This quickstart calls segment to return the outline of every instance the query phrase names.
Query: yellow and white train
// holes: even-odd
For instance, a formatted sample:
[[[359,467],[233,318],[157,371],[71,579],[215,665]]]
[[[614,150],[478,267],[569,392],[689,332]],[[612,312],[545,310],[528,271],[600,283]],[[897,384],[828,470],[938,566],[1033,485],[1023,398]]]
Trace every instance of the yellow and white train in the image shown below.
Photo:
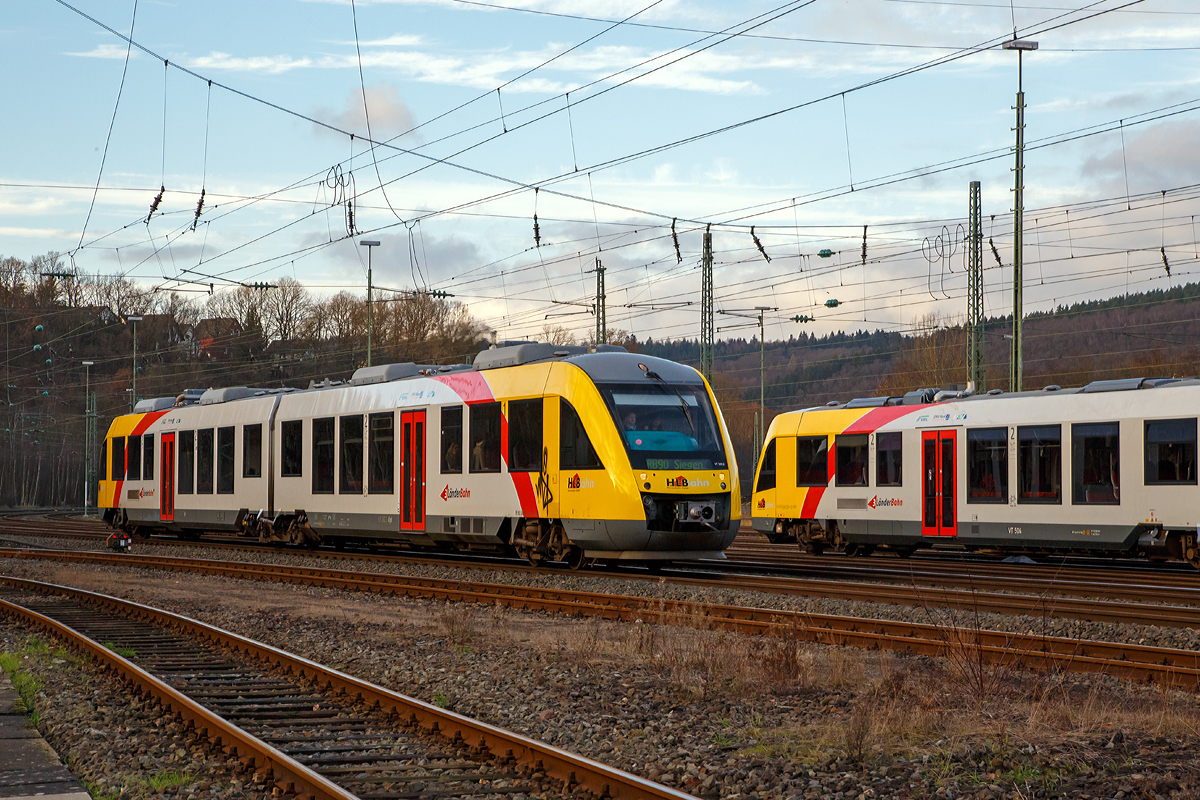
[[[907,556],[917,549],[942,545],[1010,553],[1071,552],[1185,560],[1200,569],[1200,486],[1197,482],[1197,420],[1200,413],[1200,380],[1134,379],[1094,382],[1078,389],[1049,388],[1016,394],[918,391],[902,397],[871,398],[778,415],[771,424],[758,465],[752,503],[752,526],[775,541],[798,541],[803,548],[819,553],[828,548],[865,555],[880,547]]]
[[[135,413],[114,419],[103,443],[99,504],[113,527],[145,534],[158,529],[193,538],[204,532],[235,531],[267,541],[303,542],[394,541],[429,548],[513,552],[533,562],[566,561],[576,568],[594,559],[660,561],[720,556],[738,531],[741,505],[737,470],[727,428],[707,382],[692,368],[610,346],[590,348],[523,342],[482,351],[468,367],[397,364],[359,369],[344,385],[327,381],[304,390],[233,387],[138,402]]]

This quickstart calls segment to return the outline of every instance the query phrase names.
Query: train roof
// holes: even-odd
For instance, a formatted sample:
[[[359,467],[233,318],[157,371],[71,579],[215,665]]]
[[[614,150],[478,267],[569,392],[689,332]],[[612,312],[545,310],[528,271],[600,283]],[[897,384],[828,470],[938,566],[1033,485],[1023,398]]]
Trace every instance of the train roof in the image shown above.
[[[348,381],[326,380],[310,383],[308,389],[237,387],[211,388],[207,390],[189,389],[174,397],[140,399],[133,413],[145,413],[192,405],[210,405],[263,396],[327,390],[339,387],[361,386],[472,371],[479,372],[501,368],[553,361],[565,361],[577,366],[597,382],[644,380],[646,375],[672,382],[696,382],[700,374],[693,368],[660,358],[629,353],[624,347],[614,345],[568,346],[530,341],[501,342],[479,353],[472,364],[437,365],[407,362],[358,368]]]
[[[1200,379],[1192,378],[1138,378],[1094,381],[1082,387],[1063,388],[1055,384],[1046,386],[1041,389],[1011,393],[996,388],[980,395],[969,389],[939,389],[928,388],[909,392],[902,396],[884,396],[854,399],[846,402],[832,401],[823,406],[812,407],[796,411],[814,411],[830,409],[847,409],[910,405],[920,405],[954,401],[969,401],[974,402],[1008,398],[1042,398],[1052,395],[1068,395],[1119,392],[1200,385]]]

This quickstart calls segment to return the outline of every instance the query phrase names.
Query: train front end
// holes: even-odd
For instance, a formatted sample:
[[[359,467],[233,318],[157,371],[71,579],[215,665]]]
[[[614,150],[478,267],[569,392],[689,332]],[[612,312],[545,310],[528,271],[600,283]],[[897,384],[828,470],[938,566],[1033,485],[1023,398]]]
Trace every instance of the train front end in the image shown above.
[[[603,478],[562,463],[563,484],[561,517],[570,539],[584,547],[588,558],[644,560],[671,560],[720,557],[736,535],[742,517],[737,467],[727,429],[709,385],[694,368],[640,354],[598,353],[570,359],[569,363],[581,369],[588,377],[563,393],[576,408],[583,426],[593,432],[598,465],[604,463]],[[573,436],[573,421],[564,416],[559,422],[564,440]]]

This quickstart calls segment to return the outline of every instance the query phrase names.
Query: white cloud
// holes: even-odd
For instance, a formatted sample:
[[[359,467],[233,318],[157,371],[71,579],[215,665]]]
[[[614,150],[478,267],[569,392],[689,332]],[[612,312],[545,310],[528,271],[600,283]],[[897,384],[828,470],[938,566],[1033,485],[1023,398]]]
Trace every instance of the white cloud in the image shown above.
[[[227,53],[215,51],[208,55],[192,59],[188,63],[189,67],[196,69],[208,69],[250,72],[264,72],[275,74],[286,72],[295,69],[312,67],[318,63],[311,58],[294,58],[286,56],[235,57]]]
[[[374,40],[365,40],[358,43],[363,47],[406,47],[419,45],[424,43],[423,37],[416,35],[409,35],[397,34],[386,38]],[[355,43],[348,41],[341,44],[352,45]]]
[[[410,109],[403,101],[395,84],[382,83],[366,87],[366,100],[370,115],[371,132],[376,140],[388,139],[406,132],[414,127],[415,119]],[[362,90],[356,89],[350,92],[339,110],[320,108],[315,111],[314,116],[344,130],[365,134],[367,129]],[[317,127],[317,132],[333,134],[323,127]]]
[[[131,58],[138,55],[136,51],[129,52],[126,45],[108,44],[102,44],[87,52],[69,52],[65,54],[71,56],[94,58],[109,59],[125,59],[128,51]]]
[[[1119,144],[1103,154],[1090,156],[1083,163],[1079,173],[1084,177],[1102,182],[1111,189],[1123,194],[1125,172],[1128,167],[1130,190],[1135,193],[1158,190],[1200,182],[1200,164],[1185,155],[1200,151],[1200,120],[1177,120],[1156,124],[1133,136],[1126,132],[1124,151]]]

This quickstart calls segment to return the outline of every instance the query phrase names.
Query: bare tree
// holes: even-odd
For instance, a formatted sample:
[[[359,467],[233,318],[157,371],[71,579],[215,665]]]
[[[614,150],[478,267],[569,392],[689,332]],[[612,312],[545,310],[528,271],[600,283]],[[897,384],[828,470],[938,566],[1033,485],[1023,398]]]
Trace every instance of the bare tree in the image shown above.
[[[552,344],[569,346],[577,344],[576,336],[561,325],[556,325],[544,324],[541,332],[540,341]]]
[[[265,301],[263,291],[249,286],[241,285],[231,289],[223,290],[210,297],[205,306],[205,311],[208,317],[234,319],[244,332],[262,331]]]
[[[966,380],[966,352],[965,335],[960,319],[931,312],[913,321],[913,334],[904,344],[898,364],[879,384],[880,394],[897,395],[920,388],[935,387]]]
[[[301,333],[305,319],[308,315],[312,302],[310,295],[300,282],[291,277],[284,277],[278,281],[275,288],[267,290],[263,305],[265,333],[269,339],[287,342],[295,339]]]

